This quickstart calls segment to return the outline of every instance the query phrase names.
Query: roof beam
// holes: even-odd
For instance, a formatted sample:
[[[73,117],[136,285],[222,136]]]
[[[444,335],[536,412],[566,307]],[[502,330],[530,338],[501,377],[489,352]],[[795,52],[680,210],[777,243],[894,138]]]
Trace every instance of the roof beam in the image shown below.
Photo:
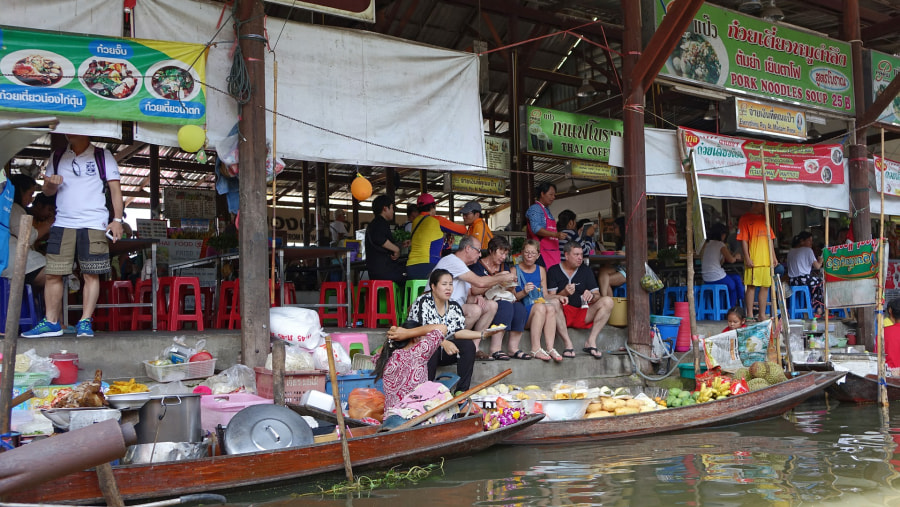
[[[862,39],[864,44],[868,45],[868,43],[872,41],[887,35],[896,35],[898,23],[900,23],[900,16],[896,16],[883,22],[866,27],[862,32]]]
[[[447,3],[465,5],[479,9],[483,12],[489,12],[507,17],[514,15],[521,20],[554,27],[563,30],[573,29],[590,21],[577,19],[542,10],[523,7],[517,2],[509,0],[494,0],[490,2],[482,2],[478,0],[443,0]],[[577,30],[583,34],[591,34],[601,36],[605,33],[610,38],[621,41],[623,34],[623,26],[609,23],[598,21],[591,25],[581,27]]]

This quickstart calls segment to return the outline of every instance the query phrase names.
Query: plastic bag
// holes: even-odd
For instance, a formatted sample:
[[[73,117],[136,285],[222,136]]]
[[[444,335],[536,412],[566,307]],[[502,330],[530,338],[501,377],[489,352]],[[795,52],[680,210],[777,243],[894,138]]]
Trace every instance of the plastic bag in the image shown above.
[[[271,183],[276,175],[280,175],[283,171],[286,163],[280,158],[272,154],[271,143],[267,142],[266,176],[266,181]]]
[[[31,373],[45,373],[51,375],[51,378],[58,378],[60,373],[58,368],[49,357],[45,357],[38,355],[34,349],[30,349],[21,355],[28,359],[19,359],[20,354],[16,357],[16,367],[15,371],[20,373],[24,372]],[[24,365],[26,362],[28,367],[21,370],[20,365]]]
[[[236,129],[232,129],[233,134],[226,137],[220,142],[216,144],[216,150],[220,160],[225,167],[226,176],[233,177],[237,176],[238,172],[239,150],[238,152],[239,140],[239,134]]]
[[[324,344],[324,332],[321,326],[318,314],[315,310],[305,308],[287,307],[276,307],[270,309],[270,332],[272,338],[281,339],[303,348],[309,351],[313,351]]]
[[[254,370],[245,365],[240,364],[236,364],[216,375],[208,378],[200,384],[209,387],[213,394],[227,394],[239,392],[254,394],[257,392]]]
[[[293,346],[285,347],[285,362],[284,371],[303,371],[315,369],[314,361],[311,353],[299,347]],[[265,367],[270,370],[274,370],[272,363],[272,354],[269,353],[266,360]]]
[[[371,388],[356,388],[351,391],[348,397],[348,415],[354,419],[361,419],[369,417],[383,422],[385,397],[381,391]]]
[[[651,357],[650,362],[657,363],[662,359],[666,357],[669,353],[668,348],[663,340],[657,327],[653,325],[652,332],[652,340]]]
[[[730,389],[731,394],[734,395],[741,394],[749,392],[749,388],[748,383],[745,379],[740,379],[732,382]]]
[[[351,359],[342,345],[337,342],[332,344],[336,373],[341,374],[350,373],[352,363]],[[313,353],[315,369],[329,371],[328,357],[326,345],[322,344]]]
[[[664,284],[661,280],[647,263],[645,263],[645,273],[640,282],[642,287],[648,292],[655,292],[664,288]]]

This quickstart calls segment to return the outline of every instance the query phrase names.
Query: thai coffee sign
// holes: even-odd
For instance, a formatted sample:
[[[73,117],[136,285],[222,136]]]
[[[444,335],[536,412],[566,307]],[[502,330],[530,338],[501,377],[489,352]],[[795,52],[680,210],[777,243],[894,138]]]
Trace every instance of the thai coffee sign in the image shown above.
[[[526,151],[532,154],[537,154],[584,160],[589,160],[618,165],[622,155],[623,122],[619,120],[583,115],[539,107],[527,106],[525,110],[526,121],[523,136]]]
[[[869,240],[827,247],[823,251],[823,264],[826,282],[833,282],[873,278],[877,275],[878,265],[880,257],[880,242],[878,238]]]
[[[887,87],[895,76],[900,75],[900,57],[885,54],[874,51],[870,51],[872,84],[871,89],[871,97],[872,101],[876,100]],[[900,125],[900,94],[893,99],[889,106],[882,113],[878,119],[879,122]]]
[[[0,27],[0,110],[175,124],[204,124],[206,120],[205,73],[206,47],[200,44],[55,33]]]
[[[770,100],[774,99],[850,115],[855,114],[850,44],[779,25],[716,6],[707,2],[702,5],[691,24],[661,70],[660,75],[709,87],[750,94]],[[656,3],[656,27],[660,25],[672,1]]]
[[[817,184],[840,184],[844,183],[845,165],[841,144],[821,144],[813,145],[765,142],[713,134],[695,130],[681,128],[685,151],[694,153],[695,168],[699,176],[713,176],[754,179],[762,179],[762,169],[764,163],[766,178],[771,181],[794,182]]]

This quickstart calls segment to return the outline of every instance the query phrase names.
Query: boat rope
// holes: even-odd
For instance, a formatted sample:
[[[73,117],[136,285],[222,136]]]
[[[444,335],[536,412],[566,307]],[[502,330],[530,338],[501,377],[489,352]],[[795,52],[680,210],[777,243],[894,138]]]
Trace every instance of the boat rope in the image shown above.
[[[655,376],[644,374],[638,367],[635,356],[653,363],[653,358],[643,354],[631,348],[626,341],[625,347],[632,364],[632,372],[649,381],[660,381],[672,375],[677,369],[677,367],[670,370],[663,375]],[[688,355],[691,351],[684,352],[680,357],[673,351],[668,351],[667,347],[667,354],[659,359],[659,363],[663,360],[669,361],[674,358],[676,366],[682,359]]]

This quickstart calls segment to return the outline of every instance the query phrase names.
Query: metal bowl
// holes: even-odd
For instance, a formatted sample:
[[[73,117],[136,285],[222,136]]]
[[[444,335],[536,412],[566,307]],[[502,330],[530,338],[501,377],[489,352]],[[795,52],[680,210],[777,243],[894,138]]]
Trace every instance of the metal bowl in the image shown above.
[[[546,416],[546,421],[565,421],[582,419],[591,400],[587,399],[566,399],[561,400],[542,400],[541,402],[543,411]]]
[[[129,410],[140,409],[150,398],[150,391],[144,392],[109,395],[105,396],[110,405],[111,406],[117,409],[124,410]]]

